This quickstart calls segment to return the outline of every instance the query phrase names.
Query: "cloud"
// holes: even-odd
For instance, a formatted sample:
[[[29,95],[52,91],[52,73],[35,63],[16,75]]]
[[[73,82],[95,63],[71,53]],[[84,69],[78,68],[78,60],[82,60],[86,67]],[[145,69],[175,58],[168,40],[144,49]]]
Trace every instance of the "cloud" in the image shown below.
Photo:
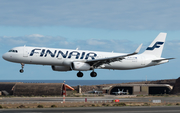
[[[45,37],[43,35],[37,34],[31,34],[33,35],[28,35],[28,37]]]
[[[39,1],[33,0],[29,1],[19,0],[14,1],[14,0],[7,1],[3,0],[5,1],[1,1],[0,7],[1,7],[0,13],[1,17],[0,21],[0,25],[8,26],[71,26],[82,27],[103,28],[107,29],[140,30],[180,30],[180,12],[178,12],[180,9],[179,4],[180,6],[180,1],[178,0],[171,1],[167,0],[151,0],[147,1],[141,0],[136,1],[132,0],[120,0],[122,1],[114,0],[90,0],[92,1],[76,0],[77,1],[71,0],[67,1],[61,0],[53,0],[55,1],[47,0]]]
[[[60,40],[61,41],[67,40],[65,38],[57,36],[57,37],[48,36],[44,36],[39,34],[34,34],[30,35],[22,36],[17,37],[5,36],[0,37],[0,42],[5,45],[10,45],[19,46],[23,45],[38,46],[49,46],[59,44]]]
[[[20,45],[21,44],[28,43],[26,41],[19,39],[21,40],[13,39],[9,39],[8,42],[10,44]]]
[[[68,40],[68,38],[66,38],[58,36],[46,36],[39,34],[32,34],[30,35],[15,37],[6,36],[0,37],[0,43],[5,46],[21,46],[25,45],[30,46],[38,46],[58,48],[71,49],[76,49],[77,47],[82,50],[100,51],[108,51],[125,52],[129,52],[133,49],[134,52],[134,46],[135,48],[139,45],[134,44],[130,41],[126,40],[103,40],[97,39],[79,40]]]
[[[103,42],[99,40],[93,39],[91,39],[87,41],[87,45],[88,44],[93,46],[94,45],[105,45],[106,43],[107,42]]]
[[[134,52],[139,45],[139,42],[138,44],[133,42],[133,41],[128,40],[124,40],[118,39],[120,40],[114,39],[91,39],[85,40],[81,39],[77,40],[70,40],[67,38],[66,38],[59,36],[46,36],[39,34],[33,34],[24,36],[16,37],[12,37],[6,36],[0,37],[0,41],[2,49],[4,47],[12,46],[11,47],[27,45],[28,46],[47,47],[54,48],[73,49],[79,48],[79,50],[101,51],[108,52],[112,52],[110,51],[116,52],[129,53]],[[180,51],[180,40],[172,40],[166,42],[163,52],[163,56],[166,56],[173,57],[171,56],[176,57],[180,56],[180,53],[177,51]],[[144,44],[142,48],[141,49],[140,53],[144,51],[149,45],[150,44]]]

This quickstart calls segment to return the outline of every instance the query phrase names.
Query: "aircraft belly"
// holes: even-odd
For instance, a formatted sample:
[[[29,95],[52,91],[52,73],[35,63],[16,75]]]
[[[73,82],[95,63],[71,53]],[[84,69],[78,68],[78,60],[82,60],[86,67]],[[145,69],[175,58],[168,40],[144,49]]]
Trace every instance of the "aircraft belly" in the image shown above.
[[[135,61],[120,61],[122,62],[117,61],[119,62],[115,62],[108,64],[107,63],[103,69],[110,69],[119,70],[123,70],[134,69],[141,68],[141,62]]]
[[[58,60],[55,58],[45,58],[41,57],[43,58],[39,57],[23,57],[25,58],[21,58],[19,62],[21,62],[26,64],[30,64],[45,65],[62,65],[62,60]]]

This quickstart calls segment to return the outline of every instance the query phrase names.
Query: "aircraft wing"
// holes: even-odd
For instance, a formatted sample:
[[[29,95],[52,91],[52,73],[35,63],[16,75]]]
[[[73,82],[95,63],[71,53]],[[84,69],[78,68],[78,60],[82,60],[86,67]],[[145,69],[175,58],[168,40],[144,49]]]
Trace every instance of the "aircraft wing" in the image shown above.
[[[130,54],[119,56],[104,58],[99,59],[87,60],[86,63],[91,64],[89,65],[94,67],[92,68],[96,68],[99,67],[99,66],[104,64],[108,64],[112,62],[119,61],[123,60],[125,57],[134,55],[139,53],[140,50],[142,46],[142,43],[136,50],[135,52]]]
[[[152,60],[152,62],[160,62],[164,60],[169,60],[174,59],[176,58],[166,58],[162,59]]]

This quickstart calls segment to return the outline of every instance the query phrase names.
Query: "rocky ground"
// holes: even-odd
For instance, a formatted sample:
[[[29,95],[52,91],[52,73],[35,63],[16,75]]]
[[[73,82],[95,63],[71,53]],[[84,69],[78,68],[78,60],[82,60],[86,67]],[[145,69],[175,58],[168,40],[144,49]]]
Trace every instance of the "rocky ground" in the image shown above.
[[[180,94],[180,76],[177,80],[176,78],[176,81],[174,85],[172,86],[174,86],[172,92],[171,90],[171,94]]]

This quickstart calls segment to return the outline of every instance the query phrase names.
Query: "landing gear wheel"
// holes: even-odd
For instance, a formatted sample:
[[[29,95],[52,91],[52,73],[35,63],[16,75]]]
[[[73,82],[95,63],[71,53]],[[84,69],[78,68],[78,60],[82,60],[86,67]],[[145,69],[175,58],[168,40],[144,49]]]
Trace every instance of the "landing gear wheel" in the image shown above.
[[[24,69],[24,64],[22,62],[21,65],[22,69],[20,69],[20,73],[23,73],[24,72],[23,67]]]
[[[25,71],[22,69],[20,69],[20,73],[23,73]]]
[[[90,73],[91,78],[92,77],[96,77],[97,75],[97,73],[93,71],[93,72]]]
[[[83,77],[83,73],[79,71],[77,74],[77,77]]]

